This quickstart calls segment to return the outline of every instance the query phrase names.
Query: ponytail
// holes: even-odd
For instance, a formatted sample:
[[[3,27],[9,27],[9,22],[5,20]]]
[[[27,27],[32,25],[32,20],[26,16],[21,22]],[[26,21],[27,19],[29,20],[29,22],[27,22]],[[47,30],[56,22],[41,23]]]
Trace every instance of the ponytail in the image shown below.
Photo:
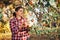
[[[16,13],[14,11],[13,16],[16,17]]]

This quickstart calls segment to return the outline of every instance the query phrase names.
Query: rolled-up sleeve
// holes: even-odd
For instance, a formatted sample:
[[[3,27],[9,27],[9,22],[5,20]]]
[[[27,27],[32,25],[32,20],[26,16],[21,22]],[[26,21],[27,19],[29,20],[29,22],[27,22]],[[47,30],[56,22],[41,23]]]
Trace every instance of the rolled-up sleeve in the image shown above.
[[[14,24],[14,20],[10,20],[10,26],[11,32],[16,34],[20,31],[18,30],[19,28]]]

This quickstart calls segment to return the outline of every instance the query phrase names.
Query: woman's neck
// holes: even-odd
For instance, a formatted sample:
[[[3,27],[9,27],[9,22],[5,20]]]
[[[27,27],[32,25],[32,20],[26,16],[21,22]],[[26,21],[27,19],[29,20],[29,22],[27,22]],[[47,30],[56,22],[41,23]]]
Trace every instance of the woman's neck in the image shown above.
[[[21,16],[16,16],[17,19],[21,19]]]

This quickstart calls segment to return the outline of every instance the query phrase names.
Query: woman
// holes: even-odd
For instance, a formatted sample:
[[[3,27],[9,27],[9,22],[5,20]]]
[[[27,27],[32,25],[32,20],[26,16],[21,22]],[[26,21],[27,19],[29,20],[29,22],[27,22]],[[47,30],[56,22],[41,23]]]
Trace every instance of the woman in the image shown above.
[[[28,40],[28,39],[30,35],[29,36],[28,31],[29,31],[26,18],[23,17],[23,7],[19,6],[21,7],[17,7],[15,10],[15,13],[12,15],[14,16],[10,21],[10,26],[12,34],[12,40]]]

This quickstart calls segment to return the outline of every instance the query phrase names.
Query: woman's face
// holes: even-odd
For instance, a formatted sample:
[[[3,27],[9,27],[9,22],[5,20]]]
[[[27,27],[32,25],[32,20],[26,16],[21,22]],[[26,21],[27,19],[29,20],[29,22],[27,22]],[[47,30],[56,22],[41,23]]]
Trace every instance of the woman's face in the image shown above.
[[[20,8],[16,13],[16,15],[21,16],[23,16],[23,8]]]

